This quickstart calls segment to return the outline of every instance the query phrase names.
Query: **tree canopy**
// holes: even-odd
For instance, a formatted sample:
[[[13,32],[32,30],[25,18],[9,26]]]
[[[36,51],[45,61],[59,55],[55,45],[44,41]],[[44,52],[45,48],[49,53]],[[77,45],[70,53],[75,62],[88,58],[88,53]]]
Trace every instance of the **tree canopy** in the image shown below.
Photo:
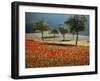
[[[50,27],[48,23],[46,21],[42,20],[38,20],[33,23],[33,28],[36,30],[38,30],[42,32],[50,29]]]
[[[51,33],[56,34],[58,34],[59,33],[57,29],[52,29]]]
[[[61,34],[65,34],[69,32],[68,31],[66,27],[64,26],[66,25],[60,24],[58,25],[59,31]]]
[[[63,36],[63,40],[65,40],[65,34],[69,32],[68,31],[65,27],[65,25],[61,24],[58,25],[59,31],[62,35]]]
[[[73,15],[75,16],[71,16],[66,22],[65,20],[65,24],[69,25],[69,28],[71,32],[76,32],[77,35],[76,40],[76,44],[77,46],[78,38],[78,32],[83,31],[86,29],[86,25],[87,19],[86,21],[86,16],[82,15]]]
[[[65,24],[69,25],[70,30],[71,32],[76,31],[81,32],[79,31],[84,31],[86,27],[86,17],[82,15],[73,15],[75,16],[71,16],[66,22],[65,20]]]
[[[42,36],[42,40],[44,40],[44,36],[43,38],[44,34],[44,31],[46,31],[50,29],[49,25],[46,21],[42,20],[37,20],[37,21],[33,23],[33,29],[38,30],[40,31]]]

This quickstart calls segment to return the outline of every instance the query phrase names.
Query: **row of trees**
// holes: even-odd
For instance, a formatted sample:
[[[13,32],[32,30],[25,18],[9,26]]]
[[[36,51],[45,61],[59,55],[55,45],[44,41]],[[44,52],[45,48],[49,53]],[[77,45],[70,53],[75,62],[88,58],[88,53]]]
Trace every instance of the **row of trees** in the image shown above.
[[[71,16],[68,20],[63,23],[68,26],[70,31],[73,35],[73,37],[75,33],[77,35],[76,38],[76,46],[78,42],[78,35],[80,31],[84,31],[86,27],[86,17],[82,15],[73,15],[75,16]],[[39,30],[40,31],[42,36],[42,40],[44,40],[43,34],[44,36],[44,31],[50,30],[51,29],[50,25],[45,21],[43,20],[39,20],[35,22],[34,21],[33,27],[35,30]],[[56,35],[57,34],[60,32],[62,34],[63,38],[64,41],[65,39],[65,34],[68,33],[68,29],[63,27],[65,26],[61,24],[57,26],[59,27],[58,28],[59,32],[58,33],[57,29],[52,29],[51,33],[53,33],[55,38]]]
[[[54,40],[56,35],[57,34],[60,32],[63,37],[63,40],[65,40],[65,34],[68,33],[68,29],[66,28],[65,27],[63,24],[59,24],[59,26],[58,24],[56,29],[53,29],[52,28],[51,33],[54,34]]]
[[[61,24],[57,25],[57,28],[55,28],[51,29],[51,28],[47,22],[43,20],[39,20],[35,22],[34,22],[33,26],[34,24],[33,28],[34,26],[34,30],[39,30],[41,33],[42,39],[44,42],[44,38],[43,34],[44,36],[44,31],[52,30],[51,31],[51,33],[54,34],[54,40],[56,38],[56,34],[59,34],[59,32],[62,34],[63,38],[64,41],[65,39],[65,34],[69,32],[68,31],[63,24]]]

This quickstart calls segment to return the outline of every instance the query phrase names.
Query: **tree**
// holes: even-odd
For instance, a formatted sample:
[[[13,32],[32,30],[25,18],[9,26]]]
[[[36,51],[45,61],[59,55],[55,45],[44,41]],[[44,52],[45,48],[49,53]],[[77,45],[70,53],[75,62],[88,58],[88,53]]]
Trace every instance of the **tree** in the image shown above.
[[[54,28],[51,32],[53,35],[54,33],[54,39],[55,41],[56,34],[60,33],[55,29]]]
[[[41,33],[42,39],[44,42],[44,31],[46,31],[50,29],[49,25],[46,21],[42,20],[37,20],[37,21],[33,23],[33,26],[35,30],[39,30]]]
[[[76,32],[76,36],[77,34],[76,39],[76,46],[78,42],[78,35],[80,31],[84,31],[86,27],[86,23],[87,19],[86,21],[86,16],[80,15],[73,15],[75,16],[71,16],[66,22],[65,20],[65,24],[69,25],[70,29],[70,31],[75,32]]]
[[[63,40],[65,40],[65,34],[69,32],[67,31],[69,30],[65,29],[63,24],[58,25],[59,27],[59,31],[62,35],[63,36]]]

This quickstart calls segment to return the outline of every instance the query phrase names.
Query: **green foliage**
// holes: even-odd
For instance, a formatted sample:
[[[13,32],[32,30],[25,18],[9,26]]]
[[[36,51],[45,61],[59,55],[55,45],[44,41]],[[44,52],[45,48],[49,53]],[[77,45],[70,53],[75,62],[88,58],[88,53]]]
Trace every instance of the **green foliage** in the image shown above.
[[[75,32],[73,31],[77,32],[84,31],[86,27],[86,17],[82,15],[73,15],[75,16],[71,16],[68,20],[69,21],[65,21],[65,24],[69,25],[70,31],[71,32]]]
[[[46,31],[50,29],[49,25],[46,21],[42,20],[37,20],[37,21],[33,23],[33,27],[35,30],[39,30],[41,32]]]
[[[54,34],[58,34],[59,33],[57,29],[52,29],[51,33]]]
[[[61,25],[58,25],[59,29],[59,31],[61,34],[65,34],[69,32],[68,31],[63,24],[59,24]]]
[[[65,40],[65,34],[69,32],[68,31],[65,27],[65,25],[61,24],[58,25],[59,31],[62,35],[63,36],[63,40]]]
[[[44,41],[44,36],[43,38],[44,34],[44,31],[46,31],[50,29],[49,25],[46,21],[42,20],[37,20],[37,21],[33,23],[33,29],[38,30],[40,31],[42,36],[42,40]]]
[[[76,44],[77,46],[78,38],[78,32],[83,31],[84,31],[86,27],[86,23],[87,21],[85,16],[81,15],[75,15],[71,17],[66,21],[65,20],[65,24],[69,25],[70,32],[74,33],[75,31],[77,35],[76,40]]]
[[[61,27],[59,27],[59,30],[61,34],[65,34],[68,33],[68,30]]]

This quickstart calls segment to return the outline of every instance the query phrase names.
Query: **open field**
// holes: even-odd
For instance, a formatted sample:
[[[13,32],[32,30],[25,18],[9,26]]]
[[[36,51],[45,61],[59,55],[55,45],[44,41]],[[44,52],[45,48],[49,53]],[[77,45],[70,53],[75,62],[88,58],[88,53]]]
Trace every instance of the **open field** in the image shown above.
[[[41,38],[41,33],[27,33],[26,36],[26,38]],[[44,38],[47,40],[54,40],[52,36],[54,35],[49,32],[44,32]],[[71,34],[66,34],[65,36],[66,38],[64,39],[68,40],[72,40],[73,39],[73,35]],[[89,40],[89,37],[87,36],[79,35],[79,40],[85,40],[83,39],[88,40]],[[61,34],[57,34],[55,40],[61,40],[62,39],[62,35]],[[76,36],[75,34],[74,39],[75,41]]]
[[[45,32],[44,35],[44,40],[45,38],[44,42],[51,43],[62,44],[75,45],[76,39],[76,35],[74,35],[74,39],[73,40],[73,35],[71,34],[66,34],[65,37],[65,41],[62,41],[62,39],[63,39],[61,34],[57,34],[55,39],[53,36],[54,35],[47,32]],[[41,39],[41,33],[27,33],[26,35],[26,39],[31,40],[41,41],[39,42],[43,41]],[[80,46],[89,46],[89,38],[90,37],[86,36],[79,35],[79,39],[78,44]]]
[[[44,67],[48,67],[65,66],[72,66],[85,65],[89,65],[89,38],[90,37],[86,36],[79,35],[78,45],[76,47],[75,45],[76,39],[76,35],[75,35],[73,40],[73,35],[71,34],[66,34],[64,42],[62,39],[63,39],[61,34],[57,34],[55,39],[53,36],[54,35],[47,32],[45,32],[44,35],[44,41],[41,40],[41,33],[28,33],[27,32],[25,41],[26,47],[25,46],[26,53],[26,57],[25,55],[26,61],[25,59],[26,63],[26,68]]]
[[[68,42],[64,41],[60,42],[62,41],[46,41],[44,42],[51,43],[59,44],[68,45],[75,45],[76,40],[75,42],[75,40],[70,40],[72,41],[66,41]],[[89,42],[88,44],[87,40],[79,40],[78,43],[79,46],[89,46]]]
[[[30,68],[43,67],[49,67],[64,66],[72,66],[85,65],[89,65],[89,46],[76,46],[72,45],[64,44],[50,43],[44,42],[33,40],[28,40],[26,39],[25,43],[26,45],[26,49],[25,47],[26,53],[25,59],[26,63],[25,61],[26,65],[26,68]]]

